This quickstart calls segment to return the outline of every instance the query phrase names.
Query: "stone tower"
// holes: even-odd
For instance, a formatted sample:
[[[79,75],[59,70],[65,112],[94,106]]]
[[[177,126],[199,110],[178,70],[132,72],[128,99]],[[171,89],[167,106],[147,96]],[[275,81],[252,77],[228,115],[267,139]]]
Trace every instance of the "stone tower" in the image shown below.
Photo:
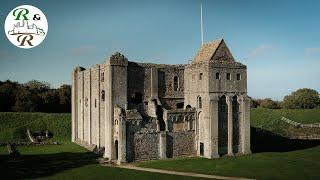
[[[250,113],[249,109],[250,103],[247,94],[247,76],[246,67],[240,63],[236,62],[223,39],[204,44],[192,62],[186,66],[184,73],[185,80],[185,106],[196,107],[196,142],[197,155],[209,158],[213,158],[225,155],[232,155],[235,153],[245,154],[250,153]]]
[[[124,56],[119,53],[114,53],[106,63],[105,74],[104,72],[106,82],[105,107],[106,108],[105,115],[106,119],[105,128],[106,137],[105,142],[105,150],[104,157],[110,160],[116,159],[117,154],[116,147],[123,147],[123,144],[116,144],[116,142],[124,142],[121,140],[116,140],[114,136],[121,137],[123,136],[117,136],[116,132],[113,127],[116,122],[114,120],[121,121],[116,124],[122,123],[122,119],[114,119],[115,115],[120,116],[119,108],[126,109],[127,105],[127,72],[128,60]],[[121,128],[118,132],[119,133],[123,132]],[[118,110],[114,109],[118,106]],[[116,112],[119,114],[114,114]],[[120,124],[120,128],[122,127]]]

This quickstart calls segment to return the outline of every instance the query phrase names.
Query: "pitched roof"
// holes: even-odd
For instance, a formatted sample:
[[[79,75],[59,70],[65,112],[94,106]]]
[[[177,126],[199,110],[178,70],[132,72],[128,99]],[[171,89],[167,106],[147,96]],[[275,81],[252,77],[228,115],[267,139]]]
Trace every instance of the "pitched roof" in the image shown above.
[[[199,51],[198,52],[192,63],[199,63],[203,61],[209,61],[212,57],[216,51],[223,40],[224,39],[220,39],[218,40],[217,40],[203,44]]]

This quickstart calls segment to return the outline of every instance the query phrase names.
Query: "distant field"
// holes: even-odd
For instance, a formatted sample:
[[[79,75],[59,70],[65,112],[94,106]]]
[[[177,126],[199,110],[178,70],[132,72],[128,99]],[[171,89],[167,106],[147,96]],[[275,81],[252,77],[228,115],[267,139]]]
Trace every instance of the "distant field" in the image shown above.
[[[315,134],[320,134],[320,128],[309,128],[305,129],[301,128],[297,128],[286,123],[280,120],[281,117],[285,117],[290,119],[304,124],[315,123],[320,123],[320,109],[271,109],[257,108],[251,110],[251,126],[255,128],[259,128],[270,131],[270,132],[277,133],[284,136],[310,135]]]
[[[71,114],[57,113],[28,113],[4,112],[0,112],[0,142],[9,142],[24,141],[26,138],[26,129],[29,129],[30,131],[49,130],[54,134],[54,138],[60,140],[71,140]]]
[[[258,108],[254,108],[256,109],[251,109],[251,124],[254,125],[259,125],[265,123],[265,122],[273,120],[283,116],[297,122],[308,124],[309,123],[320,123],[320,109],[272,109]]]

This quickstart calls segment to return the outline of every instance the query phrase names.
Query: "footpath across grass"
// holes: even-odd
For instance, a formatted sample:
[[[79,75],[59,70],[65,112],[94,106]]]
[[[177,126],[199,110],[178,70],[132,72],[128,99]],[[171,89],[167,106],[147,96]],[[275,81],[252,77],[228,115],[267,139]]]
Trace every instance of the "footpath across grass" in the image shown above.
[[[320,179],[320,145],[319,141],[294,140],[280,136],[289,132],[294,133],[305,131],[316,133],[302,128],[298,129],[276,120],[283,116],[301,123],[313,123],[320,122],[320,109],[306,110],[273,110],[258,108],[251,111],[251,148],[254,153],[250,155],[234,157],[224,157],[214,160],[199,158],[181,158],[134,163],[138,166],[178,171],[239,177],[263,179]],[[96,163],[97,156],[81,147],[70,142],[71,130],[71,114],[23,113],[0,113],[0,142],[17,142],[26,141],[25,133],[27,128],[31,131],[37,131],[47,129],[54,133],[54,140],[57,140],[61,145],[17,146],[22,155],[17,160],[12,160],[8,155],[6,147],[0,147],[0,164],[1,174],[4,179],[13,179],[24,178],[33,179],[37,178],[44,179],[182,179],[195,179],[188,177],[178,176],[145,172],[109,167],[104,167]]]
[[[285,117],[300,123],[305,124],[316,123],[320,123],[320,109],[273,109],[257,108],[255,109],[251,109],[251,127],[257,129],[261,129],[287,137],[308,136],[316,135],[320,135],[320,128],[304,128],[296,127],[285,122],[281,120],[280,121],[281,117]]]
[[[281,117],[285,117],[300,123],[306,124],[315,123],[320,123],[320,109],[272,109],[258,108],[254,108],[256,109],[251,109],[251,124],[256,127],[257,126],[265,125],[266,124],[273,120],[278,119]]]
[[[200,178],[194,178],[181,176],[153,173],[110,167],[106,167],[99,165],[96,161],[97,155],[94,154],[75,144],[68,142],[62,142],[62,145],[49,145],[27,146],[17,147],[21,153],[21,156],[14,160],[8,156],[6,147],[0,147],[0,160],[1,178],[6,179],[72,179],[130,179],[134,180],[139,179],[186,179],[191,180]]]
[[[189,172],[227,176],[261,179],[320,179],[320,146],[318,146],[313,148],[289,152],[268,152],[236,157],[225,157],[213,160],[201,158],[180,158],[164,160],[147,161],[136,163],[137,166],[142,167],[171,170],[178,171]]]

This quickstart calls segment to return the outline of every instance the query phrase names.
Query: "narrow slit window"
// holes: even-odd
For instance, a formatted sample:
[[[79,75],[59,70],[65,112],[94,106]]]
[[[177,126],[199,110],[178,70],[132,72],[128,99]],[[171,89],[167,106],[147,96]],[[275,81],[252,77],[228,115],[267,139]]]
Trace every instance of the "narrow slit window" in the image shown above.
[[[231,80],[231,74],[229,73],[227,73],[227,80]]]
[[[202,107],[202,101],[201,97],[198,97],[198,108],[201,109]]]
[[[105,91],[103,90],[102,89],[101,96],[102,101],[105,101]]]
[[[179,89],[179,80],[178,76],[174,76],[174,91],[178,91]]]
[[[237,80],[241,80],[241,74],[237,74]]]
[[[101,75],[101,82],[104,82],[104,72],[102,72]]]

